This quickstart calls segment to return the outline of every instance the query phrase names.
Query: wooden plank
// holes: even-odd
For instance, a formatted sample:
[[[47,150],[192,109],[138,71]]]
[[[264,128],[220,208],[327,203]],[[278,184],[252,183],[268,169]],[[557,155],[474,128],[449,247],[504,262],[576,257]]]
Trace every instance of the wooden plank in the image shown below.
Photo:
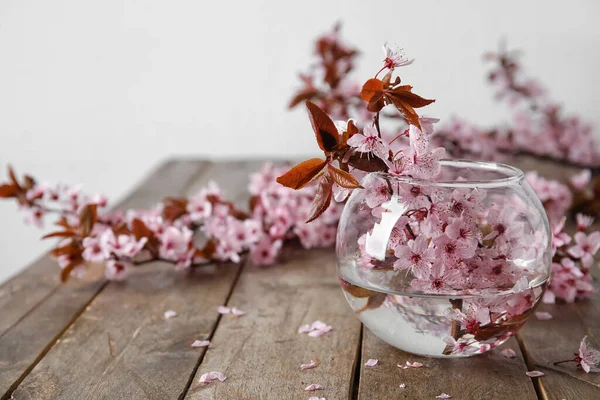
[[[515,339],[511,339],[501,347],[485,354],[468,358],[456,359],[431,358],[415,356],[396,349],[381,340],[364,327],[364,332],[359,387],[359,399],[433,399],[442,393],[450,394],[456,399],[513,399],[518,400],[537,399],[532,383],[525,374],[527,370],[525,363]],[[406,361],[420,362],[425,365],[420,368],[399,369],[396,364],[404,365]],[[506,358],[500,354],[500,350],[509,347],[517,352],[517,357],[513,359]],[[367,367],[363,364],[371,358],[380,360],[375,367]],[[402,383],[406,384],[405,388],[398,387]]]
[[[34,266],[8,283],[8,287],[14,287],[24,280],[31,279],[33,275],[40,279],[56,283],[56,288],[48,292],[48,287],[44,286],[39,290],[44,293],[39,295],[33,282],[26,292],[28,286],[24,285],[13,291],[9,299],[5,301],[2,316],[15,321],[0,337],[0,396],[6,397],[37,362],[52,346],[56,340],[97,294],[101,291],[105,284],[103,278],[91,282],[72,280],[66,285],[57,284],[58,268],[54,262],[44,261],[43,265]],[[196,176],[207,164],[206,162],[192,161],[179,162],[170,160],[158,168],[129,196],[119,205],[123,207],[146,207],[151,206],[167,194],[180,192],[187,184],[189,180]],[[36,297],[37,301],[33,309],[19,308],[18,300],[28,296]],[[18,317],[19,312],[22,316]]]
[[[197,373],[186,399],[307,399],[311,394],[303,390],[308,384],[322,384],[326,389],[315,393],[328,399],[338,399],[347,398],[351,389],[353,366],[360,334],[360,322],[353,314],[342,294],[337,277],[335,254],[331,249],[315,249],[309,251],[296,247],[285,249],[284,261],[281,265],[265,268],[248,265],[244,268],[228,304],[244,310],[247,314],[238,318],[228,315],[223,318],[218,327],[215,336]],[[316,339],[298,332],[298,327],[318,319],[334,327],[332,331]],[[210,371],[220,371],[228,377],[224,383],[216,382],[205,385],[197,383],[200,375]],[[301,371],[300,363],[308,363],[311,359],[320,362],[317,368]]]
[[[554,305],[542,304],[538,310],[552,313],[552,320],[537,320],[533,318],[529,321],[520,334],[530,368],[544,372],[545,376],[541,378],[533,378],[538,387],[543,399],[600,399],[600,374],[594,373],[587,374],[582,370],[577,368],[577,363],[566,363],[554,366],[554,362],[575,358],[573,353],[578,352],[579,344],[584,335],[589,335],[588,340],[595,348],[600,348],[600,311],[598,307],[600,303],[600,293],[596,292],[589,300],[570,304],[558,304]]]
[[[240,265],[222,265],[215,268],[203,268],[187,273],[177,273],[170,264],[155,263],[136,271],[137,275],[120,284],[111,284],[91,302],[88,308],[25,379],[20,387],[30,393],[32,398],[39,399],[73,398],[80,399],[166,399],[177,398],[185,389],[204,350],[191,348],[193,340],[209,338],[220,317],[215,308],[225,302],[236,279]],[[247,200],[248,173],[259,166],[258,162],[248,163],[213,163],[202,176],[190,185],[194,189],[212,179],[218,181],[229,197],[241,201]],[[163,319],[164,311],[174,309],[179,316],[168,320]]]
[[[0,308],[2,312],[2,318],[0,318],[0,336],[48,296],[52,294],[61,285],[56,263],[49,255],[45,255],[26,268],[20,273],[0,286]],[[180,189],[181,179],[188,179],[190,175],[196,173],[200,165],[196,162],[178,162],[170,160],[160,165],[150,174],[129,194],[114,207],[120,209],[135,207],[148,207],[160,200],[160,196],[166,193],[175,193]],[[180,179],[173,179],[179,175]],[[157,182],[162,182],[160,187]],[[162,192],[157,192],[158,188]]]

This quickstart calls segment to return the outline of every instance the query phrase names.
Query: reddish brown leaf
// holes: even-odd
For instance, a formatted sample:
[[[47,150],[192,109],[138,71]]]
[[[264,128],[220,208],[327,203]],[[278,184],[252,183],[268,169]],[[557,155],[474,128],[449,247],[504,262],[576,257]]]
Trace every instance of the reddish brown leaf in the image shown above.
[[[419,117],[415,110],[409,105],[397,98],[393,97],[389,99],[396,107],[406,121],[408,123],[415,126],[420,127]]]
[[[297,165],[281,176],[277,178],[277,182],[287,187],[298,190],[302,188],[312,181],[325,167],[328,162],[317,158],[313,158]]]
[[[204,258],[210,260],[215,253],[216,251],[216,244],[213,240],[209,240],[202,249],[196,249],[195,254],[195,256]]]
[[[364,306],[360,309],[355,312],[358,313],[371,309],[375,309],[381,306],[385,300],[388,294],[384,293],[376,293],[368,298],[366,305]]]
[[[168,221],[173,221],[177,219],[186,214],[187,210],[187,199],[181,198],[167,198],[163,200],[163,207],[162,216]]]
[[[71,272],[78,266],[82,264],[83,264],[83,260],[79,257],[71,261],[66,267],[61,270],[60,279],[61,277],[61,282],[64,283],[69,279],[70,275]]]
[[[16,197],[18,191],[17,187],[14,186],[14,184],[7,184],[9,183],[0,185],[0,198],[7,198]]]
[[[76,255],[80,255],[82,252],[82,248],[75,242],[59,247],[55,248],[51,250],[51,254],[55,257],[63,256],[66,255],[71,257]]]
[[[335,167],[330,164],[327,165],[328,171],[335,183],[344,188],[350,189],[361,188],[362,187],[355,177],[348,172],[343,171]]]
[[[121,222],[112,228],[113,232],[115,236],[124,235],[132,235],[133,233],[128,227],[126,222]]]
[[[24,178],[24,182],[23,187],[24,185],[25,190],[29,190],[33,188],[35,186],[35,182],[36,183],[34,178],[28,175],[25,175]]]
[[[386,90],[386,93],[388,96],[395,97],[414,108],[420,108],[435,102],[434,100],[425,99],[418,95],[411,92],[412,88],[410,85],[405,85],[396,87],[394,89]]]
[[[260,204],[261,198],[259,195],[255,195],[251,197],[249,201],[249,206],[250,212],[253,212],[258,205]]]
[[[307,223],[313,221],[326,211],[330,204],[332,199],[332,192],[333,180],[329,174],[325,174],[320,180],[316,192],[315,197],[312,204],[311,209]]]
[[[334,150],[339,143],[340,139],[340,136],[334,123],[328,115],[315,104],[307,100],[306,105],[309,114],[309,118],[315,134],[319,146],[324,152],[328,153]]]
[[[317,89],[311,88],[305,88],[296,94],[291,100],[288,107],[293,108],[299,104],[304,101],[313,99],[318,93]]]
[[[370,78],[372,79],[367,80],[363,86],[361,92],[361,97],[365,102],[370,102],[373,97],[378,93],[383,92],[384,88],[383,82],[381,80],[374,78]]]
[[[58,237],[64,238],[76,236],[75,232],[71,231],[57,231],[45,235],[40,239],[44,239]]]
[[[361,286],[354,285],[343,279],[339,278],[342,288],[345,291],[354,297],[359,298],[363,298],[370,297],[377,294],[378,292],[360,287]]]
[[[386,103],[385,102],[384,92],[377,92],[371,99],[367,106],[368,111],[374,112],[378,112],[385,107]]]
[[[87,237],[91,232],[95,223],[97,222],[97,204],[88,204],[83,207],[80,213],[80,224],[82,231],[82,236]]]
[[[143,246],[153,254],[158,254],[159,242],[158,238],[154,234],[146,225],[144,222],[137,218],[135,218],[131,223],[131,230],[138,241],[142,238],[147,238],[147,243]]]
[[[18,191],[22,191],[22,189],[11,166],[9,164],[8,168],[8,172],[9,178],[12,184],[16,187]]]
[[[370,172],[387,171],[388,168],[384,161],[379,158],[371,153],[353,153],[348,160],[348,164],[353,167],[366,172]]]

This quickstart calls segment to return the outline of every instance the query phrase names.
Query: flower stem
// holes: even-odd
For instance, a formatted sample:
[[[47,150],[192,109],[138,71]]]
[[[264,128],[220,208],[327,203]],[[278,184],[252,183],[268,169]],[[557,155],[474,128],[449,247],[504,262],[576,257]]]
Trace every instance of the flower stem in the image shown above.
[[[461,324],[461,322],[457,320],[453,320],[452,324],[451,333],[452,337],[456,340],[458,340],[460,336]],[[451,299],[449,300],[451,304],[453,309],[458,309],[456,310],[462,311],[463,304],[463,300],[461,299]]]

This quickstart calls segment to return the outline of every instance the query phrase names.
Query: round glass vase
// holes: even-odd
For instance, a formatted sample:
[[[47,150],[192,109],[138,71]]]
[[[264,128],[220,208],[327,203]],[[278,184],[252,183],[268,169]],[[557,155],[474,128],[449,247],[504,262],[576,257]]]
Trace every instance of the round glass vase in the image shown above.
[[[395,347],[410,353],[435,357],[463,357],[483,353],[505,342],[519,330],[531,315],[543,296],[551,271],[551,237],[548,220],[541,202],[526,182],[522,170],[503,164],[457,160],[442,161],[441,171],[435,178],[428,180],[378,173],[370,173],[360,182],[365,189],[355,190],[348,200],[342,213],[338,229],[336,249],[340,279],[344,295],[357,316],[375,335]]]

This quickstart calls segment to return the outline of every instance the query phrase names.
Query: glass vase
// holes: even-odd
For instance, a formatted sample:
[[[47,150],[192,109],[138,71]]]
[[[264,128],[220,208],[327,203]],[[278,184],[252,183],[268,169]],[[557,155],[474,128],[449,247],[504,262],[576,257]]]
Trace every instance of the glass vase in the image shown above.
[[[423,180],[383,173],[371,173],[362,180],[363,189],[353,191],[345,206],[339,224],[336,248],[340,280],[344,295],[357,316],[375,335],[396,348],[415,354],[437,357],[463,357],[483,353],[505,342],[523,326],[541,300],[550,276],[551,266],[551,237],[548,220],[542,204],[524,179],[522,171],[510,166],[496,163],[442,160],[441,172],[432,180]]]

